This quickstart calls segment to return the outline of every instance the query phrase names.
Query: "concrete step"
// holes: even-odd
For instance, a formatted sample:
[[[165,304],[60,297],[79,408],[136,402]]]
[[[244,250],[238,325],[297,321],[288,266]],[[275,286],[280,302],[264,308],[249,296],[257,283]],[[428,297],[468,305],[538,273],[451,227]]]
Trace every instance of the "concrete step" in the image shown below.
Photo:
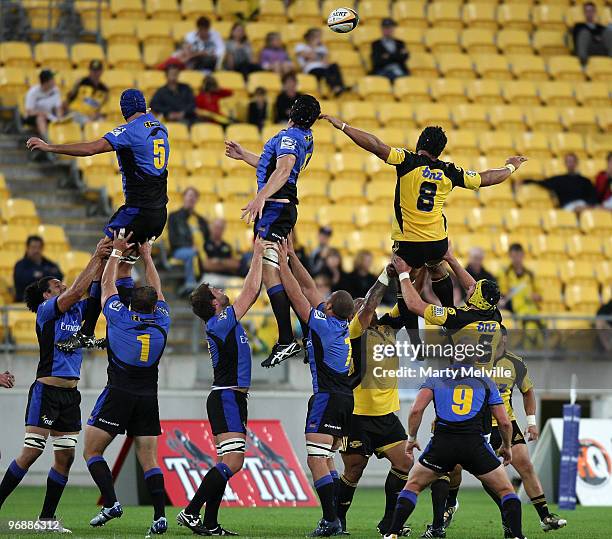
[[[49,178],[67,178],[68,174],[65,168],[51,164],[41,164],[29,162],[30,163],[18,164],[2,165],[2,171],[7,181],[42,180],[49,182]]]
[[[4,147],[0,144],[0,166],[15,164],[17,165],[22,164],[26,164],[31,162],[30,156],[20,148],[16,147]]]

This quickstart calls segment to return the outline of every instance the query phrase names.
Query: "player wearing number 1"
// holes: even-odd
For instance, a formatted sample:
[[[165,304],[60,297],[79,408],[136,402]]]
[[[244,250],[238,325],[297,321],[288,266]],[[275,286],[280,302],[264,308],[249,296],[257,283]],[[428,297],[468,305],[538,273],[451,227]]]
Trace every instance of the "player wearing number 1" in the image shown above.
[[[116,236],[113,242],[113,249],[102,277],[102,297],[103,313],[107,320],[108,356],[108,382],[97,401],[87,423],[84,455],[88,468],[102,495],[103,509],[89,523],[95,527],[105,525],[110,519],[121,517],[123,510],[116,497],[111,472],[102,454],[116,435],[125,434],[134,438],[136,454],[144,472],[145,482],[154,506],[154,518],[147,535],[161,534],[166,531],[164,478],[157,462],[157,438],[161,433],[157,395],[158,367],[166,345],[170,321],[169,308],[164,299],[158,274],[151,257],[151,243],[146,242],[138,248],[143,259],[147,285],[133,290],[130,305],[125,305],[120,298],[116,285],[118,268],[122,254],[130,250],[134,245],[130,243],[131,235],[124,239]]]

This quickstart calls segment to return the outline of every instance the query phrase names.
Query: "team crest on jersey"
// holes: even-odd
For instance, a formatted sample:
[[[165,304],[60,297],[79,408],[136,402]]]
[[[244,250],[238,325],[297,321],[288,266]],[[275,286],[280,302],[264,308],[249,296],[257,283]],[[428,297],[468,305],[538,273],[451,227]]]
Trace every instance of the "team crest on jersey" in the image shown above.
[[[116,301],[111,302],[109,306],[109,308],[118,312],[119,311],[124,307],[123,303],[119,300],[114,300]]]
[[[296,147],[297,141],[291,137],[287,136],[283,136],[281,140],[281,143],[280,148],[283,149],[294,150]]]
[[[433,308],[433,312],[434,316],[439,317],[444,316],[445,312],[445,308],[440,306],[434,305]]]
[[[468,176],[472,176],[472,177],[477,175],[477,172],[472,170],[468,170],[467,172],[466,170],[466,175]]]
[[[223,310],[218,316],[218,320],[223,320],[227,319],[227,310]]]
[[[322,312],[318,310],[315,309],[314,312],[314,318],[322,320],[326,320],[326,315]]]
[[[120,136],[122,133],[126,131],[127,130],[123,127],[117,127],[112,130],[111,133],[116,137]]]

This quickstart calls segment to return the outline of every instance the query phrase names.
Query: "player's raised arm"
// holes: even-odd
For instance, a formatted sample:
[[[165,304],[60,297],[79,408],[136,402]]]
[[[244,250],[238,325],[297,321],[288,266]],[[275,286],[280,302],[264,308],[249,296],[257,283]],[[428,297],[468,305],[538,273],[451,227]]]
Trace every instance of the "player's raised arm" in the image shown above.
[[[514,156],[507,159],[504,167],[486,170],[487,171],[480,172],[481,183],[480,184],[481,187],[490,186],[502,183],[504,181],[525,162],[527,161],[527,158],[523,156]]]
[[[396,255],[393,255],[392,262],[399,276],[401,291],[405,302],[408,309],[419,316],[424,317],[425,310],[429,304],[423,301],[411,282],[410,275],[410,268],[403,259]]]
[[[99,139],[94,141],[70,144],[49,144],[37,137],[32,137],[27,140],[26,145],[31,151],[38,150],[48,153],[53,153],[77,157],[90,156],[113,151],[111,144],[104,138]]]
[[[273,247],[271,243],[265,241],[258,237],[254,243],[254,250],[249,271],[244,281],[242,290],[236,299],[233,305],[236,318],[240,320],[250,308],[256,300],[261,290],[262,276],[262,268],[263,252],[265,248]]]
[[[296,254],[293,246],[292,235],[287,240],[287,250],[289,259],[290,267],[294,276],[297,280],[305,297],[306,297],[312,307],[317,308],[324,300],[324,299],[312,277],[303,265]]]
[[[62,313],[66,312],[81,299],[96,276],[99,272],[105,258],[110,254],[111,242],[109,238],[103,237],[98,243],[93,256],[85,268],[70,287],[57,298],[57,307]]]
[[[392,148],[386,144],[374,135],[365,131],[350,126],[341,120],[325,114],[321,114],[320,118],[328,121],[334,127],[342,131],[360,147],[372,153],[381,159],[386,162],[388,159]]]
[[[133,245],[128,242],[132,235],[131,231],[125,239],[115,231],[112,245],[113,249],[106,264],[102,277],[101,286],[102,290],[101,299],[101,304],[103,308],[109,297],[119,294],[116,287],[117,273],[119,264],[124,252],[129,250]]]
[[[156,289],[158,301],[165,301],[162,289],[161,282],[159,275],[151,255],[152,245],[155,238],[152,238],[151,240],[144,243],[139,247],[139,252],[142,258],[145,268],[145,279],[148,285],[149,285]]]
[[[225,154],[226,156],[236,160],[241,160],[253,167],[257,168],[259,162],[260,156],[243,148],[240,144],[234,141],[225,140]]]
[[[361,327],[365,328],[369,327],[373,316],[388,288],[390,278],[396,277],[396,273],[392,264],[388,264],[382,272],[375,283],[372,286],[367,293],[362,304],[357,313]]]
[[[444,259],[449,265],[457,277],[461,286],[466,291],[470,290],[476,283],[476,281],[458,261],[454,256],[454,255],[450,241],[449,243],[448,249],[444,257]]]
[[[288,263],[287,243],[283,242],[273,245],[279,254],[279,260],[281,281],[288,297],[297,315],[303,322],[307,322],[310,316],[311,304],[303,293],[301,289],[300,285],[295,277],[292,273]]]
[[[494,418],[496,419],[502,440],[502,446],[499,450],[499,454],[504,458],[504,465],[510,464],[512,460],[512,454],[511,450],[512,440],[512,424],[508,416],[504,405],[502,404],[490,406],[491,412]]]

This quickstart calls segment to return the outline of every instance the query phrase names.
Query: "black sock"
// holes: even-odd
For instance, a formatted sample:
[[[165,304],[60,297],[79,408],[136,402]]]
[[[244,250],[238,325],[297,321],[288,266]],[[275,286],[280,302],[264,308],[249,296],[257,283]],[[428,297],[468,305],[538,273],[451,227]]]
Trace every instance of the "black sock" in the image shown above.
[[[95,332],[95,328],[102,308],[100,300],[100,282],[95,281],[91,284],[89,292],[91,297],[87,300],[83,324],[81,328],[81,333],[88,336],[93,336]]]
[[[449,485],[448,497],[447,495],[446,503],[446,507],[452,507],[456,506],[458,492],[460,487],[459,486],[455,487],[450,487]]]
[[[131,301],[132,293],[134,289],[134,282],[132,277],[125,277],[117,280],[115,284],[117,289],[120,300],[125,306],[129,308]]]
[[[160,518],[165,516],[165,492],[164,477],[160,468],[156,467],[144,472],[145,483],[151,496],[154,509],[154,520],[158,520]]]
[[[437,528],[442,528],[444,523],[444,514],[446,507],[446,502],[449,490],[449,478],[439,478],[431,484],[431,494],[433,513],[432,527]]]
[[[538,513],[540,520],[545,520],[543,519],[550,515],[545,495],[544,493],[538,496],[531,498],[531,502]]]
[[[68,480],[68,477],[61,474],[53,468],[51,468],[48,475],[46,492],[42,510],[39,518],[54,518],[58,504]]]
[[[400,316],[404,326],[409,335],[410,341],[413,346],[416,346],[422,343],[419,333],[418,315],[409,310],[403,298],[400,293],[397,297],[398,308],[400,312]]]
[[[385,509],[383,519],[388,520],[392,518],[397,502],[398,496],[407,482],[407,473],[392,467],[388,473],[384,486],[385,494]]]
[[[227,483],[233,474],[228,466],[223,463],[218,463],[207,472],[190,503],[184,511],[191,515],[198,515],[203,505],[209,500],[213,500],[218,496],[219,492],[223,493]]]
[[[448,307],[452,307],[454,305],[454,301],[453,286],[451,278],[448,273],[446,276],[438,280],[432,280],[432,289],[441,302],[442,306]]]
[[[499,497],[496,492],[495,492],[485,485],[483,485],[483,487],[485,491],[497,505],[502,515],[502,520],[504,515],[503,511],[501,499]],[[505,519],[503,523],[506,523]]]
[[[501,499],[502,508],[504,520],[510,529],[514,537],[523,538],[522,529],[522,524],[521,503],[516,494],[512,493],[505,496]]]
[[[319,497],[323,513],[323,518],[330,523],[336,519],[336,513],[334,503],[334,482],[331,475],[326,475],[315,481],[314,480],[314,485]]]
[[[10,464],[0,484],[0,507],[21,481],[27,472],[29,470],[20,468],[14,459]]]
[[[208,529],[215,529],[219,525],[218,520],[218,516],[220,505],[222,501],[225,489],[217,493],[214,499],[209,499],[206,504],[203,522],[204,526]]]
[[[336,512],[337,514],[338,501],[338,497],[340,486],[340,482],[341,484],[339,473],[335,469],[330,471],[330,474],[333,480],[334,488],[334,507],[336,508]]]
[[[344,524],[346,515],[350,507],[357,487],[357,483],[352,483],[347,480],[343,474],[340,478],[337,494],[337,503],[336,505],[337,515]]]
[[[104,507],[109,508],[113,506],[117,501],[111,472],[106,462],[102,456],[93,456],[86,462],[90,473],[94,481],[98,487],[102,496]]]
[[[398,496],[397,503],[395,509],[391,526],[387,532],[387,534],[398,534],[401,530],[407,520],[414,510],[417,500],[417,496],[414,492],[407,490],[402,490]]]
[[[278,284],[268,289],[267,291],[272,309],[278,326],[278,342],[282,344],[288,344],[294,341],[294,337],[291,324],[290,309],[290,302],[282,284]]]

